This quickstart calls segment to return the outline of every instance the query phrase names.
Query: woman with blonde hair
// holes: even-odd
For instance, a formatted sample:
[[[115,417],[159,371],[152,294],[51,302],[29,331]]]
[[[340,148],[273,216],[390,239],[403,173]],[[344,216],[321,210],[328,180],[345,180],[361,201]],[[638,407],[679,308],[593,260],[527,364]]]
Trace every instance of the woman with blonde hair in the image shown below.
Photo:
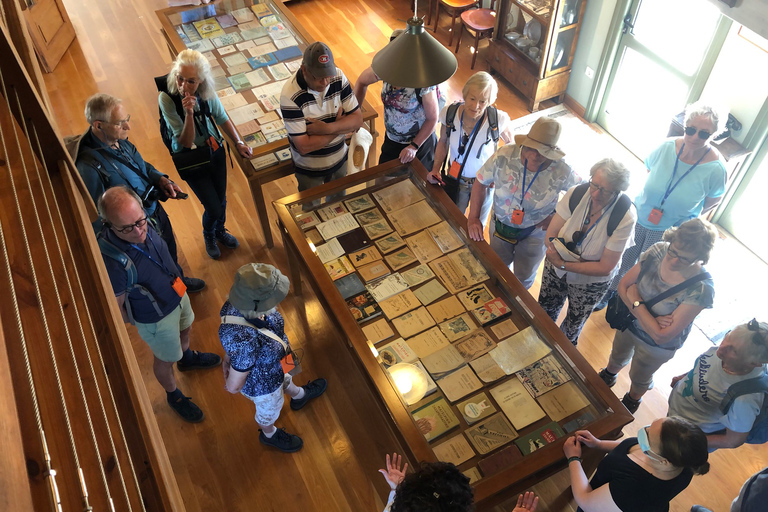
[[[237,152],[244,158],[251,158],[252,150],[240,138],[234,125],[227,115],[214,89],[210,65],[205,56],[194,50],[184,50],[177,57],[167,77],[167,90],[159,93],[159,104],[162,116],[171,132],[173,158],[181,178],[185,180],[205,208],[202,219],[204,240],[207,254],[213,259],[218,259],[221,254],[217,242],[231,249],[237,248],[240,242],[225,228],[226,210],[227,169],[224,142],[219,126],[236,143]]]

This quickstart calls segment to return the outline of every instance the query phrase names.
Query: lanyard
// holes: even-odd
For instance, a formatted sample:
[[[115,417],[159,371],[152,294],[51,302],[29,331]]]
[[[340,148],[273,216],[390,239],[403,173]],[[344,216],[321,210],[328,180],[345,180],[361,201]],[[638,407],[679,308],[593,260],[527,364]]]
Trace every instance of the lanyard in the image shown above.
[[[159,262],[152,257],[151,255],[135,244],[131,244],[132,247],[137,250],[149,259],[153,263],[166,272],[170,277],[177,277],[161,262]],[[150,235],[150,231],[148,229],[147,234],[147,238],[157,254],[160,255],[159,251],[152,240]]]
[[[617,201],[620,194],[620,192],[610,205],[605,209],[603,211],[599,218],[596,220],[582,236],[578,242],[576,242],[576,246],[580,247],[587,237],[587,236],[592,230],[600,221]],[[585,214],[585,221],[588,214],[589,216],[589,210],[591,209],[592,201],[590,196],[589,202],[589,206]],[[582,222],[583,227],[584,222]]]
[[[538,176],[541,170],[543,169],[547,162],[542,163],[537,170],[526,189],[525,185],[527,170],[527,159],[525,159],[524,164],[524,170],[522,183],[520,204],[520,208],[523,209],[523,202],[526,194],[527,194],[535,180]]]
[[[683,143],[677,155],[673,170],[673,174],[668,185],[665,193],[663,197],[659,206],[663,206],[668,197],[677,186],[689,173],[693,171],[709,152],[711,148],[708,148],[706,152],[694,163],[692,167],[675,182],[673,186],[672,182],[676,175],[681,154],[686,144]]]
[[[465,146],[464,152],[459,152],[459,156],[462,157],[462,163],[466,158],[465,154],[469,154],[472,146],[475,139],[476,133],[485,118],[485,112],[476,123],[472,131],[469,135],[468,142],[468,146]],[[462,112],[460,120],[462,131],[464,126],[463,121],[464,109]],[[461,144],[458,145],[461,147]]]

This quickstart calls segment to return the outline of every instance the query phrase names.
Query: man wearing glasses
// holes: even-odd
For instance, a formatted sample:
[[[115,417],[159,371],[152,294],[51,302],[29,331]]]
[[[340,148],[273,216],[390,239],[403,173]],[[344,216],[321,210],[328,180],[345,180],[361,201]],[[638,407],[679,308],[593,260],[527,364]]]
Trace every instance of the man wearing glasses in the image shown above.
[[[333,55],[329,47],[320,41],[312,44],[305,50],[301,67],[293,77],[285,83],[281,94],[280,107],[288,135],[299,191],[306,190],[346,175],[347,148],[344,135],[357,131],[363,124],[362,113],[349,81],[341,70],[335,66]]]
[[[180,187],[142,158],[135,146],[127,140],[130,129],[130,116],[120,99],[106,94],[97,94],[86,100],[85,117],[90,126],[82,136],[70,137],[64,141],[94,202],[109,188],[119,185],[127,186],[140,197],[149,220],[167,245],[178,272],[189,292],[200,292],[206,285],[202,279],[186,277],[178,264],[176,244],[170,219],[159,201],[169,198],[180,199],[186,197]],[[93,223],[97,233],[103,228],[99,220]]]
[[[736,448],[746,441],[753,426],[764,405],[765,392],[748,393],[737,397],[725,414],[721,410],[721,405],[727,399],[726,393],[733,384],[764,375],[768,367],[768,323],[754,320],[738,326],[727,334],[719,346],[712,347],[697,358],[694,367],[690,372],[673,378],[668,414],[683,417],[698,425],[706,434],[710,451],[720,448]]]
[[[155,376],[166,392],[169,406],[188,422],[203,421],[204,413],[177,388],[173,367],[174,362],[180,371],[210,368],[220,365],[221,359],[218,355],[189,350],[190,331],[194,316],[185,287],[178,273],[178,268],[172,258],[164,241],[148,222],[148,217],[139,197],[125,184],[107,188],[97,202],[99,215],[106,229],[102,231],[100,245],[105,243],[130,258],[135,274],[135,282],[130,279],[125,265],[112,257],[103,254],[104,261],[123,319],[135,325],[141,338],[148,344],[154,355],[153,371]]]

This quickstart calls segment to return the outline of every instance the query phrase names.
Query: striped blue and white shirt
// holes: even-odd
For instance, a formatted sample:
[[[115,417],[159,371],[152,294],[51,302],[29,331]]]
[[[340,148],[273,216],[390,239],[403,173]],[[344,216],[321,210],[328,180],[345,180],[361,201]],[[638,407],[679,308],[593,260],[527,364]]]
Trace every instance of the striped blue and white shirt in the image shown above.
[[[326,176],[335,172],[345,164],[347,155],[347,148],[344,134],[340,134],[324,147],[302,156],[294,145],[292,138],[306,134],[307,120],[330,123],[335,121],[340,107],[346,116],[360,107],[353,93],[351,85],[341,69],[336,68],[336,75],[324,91],[315,91],[308,88],[300,70],[283,86],[280,102],[281,111],[288,134],[294,166],[298,173],[316,176]]]

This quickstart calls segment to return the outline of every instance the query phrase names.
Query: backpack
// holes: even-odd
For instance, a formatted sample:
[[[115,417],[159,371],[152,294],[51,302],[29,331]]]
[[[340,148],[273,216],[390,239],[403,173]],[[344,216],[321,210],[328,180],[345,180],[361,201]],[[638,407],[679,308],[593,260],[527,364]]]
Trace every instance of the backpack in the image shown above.
[[[498,110],[492,106],[488,106],[486,109],[486,114],[488,118],[488,133],[493,141],[496,148],[500,137],[498,125]],[[446,115],[446,136],[450,139],[451,134],[454,130],[454,122],[457,111],[462,102],[456,102],[449,106]]]
[[[443,94],[439,85],[436,85],[436,92],[438,104],[438,115],[442,110],[446,103],[446,99],[444,94]],[[424,101],[422,100],[421,91],[424,88],[416,88],[415,91],[417,99],[420,105]]]
[[[768,374],[764,367],[764,372],[761,376],[741,381],[734,384],[729,387],[721,404],[720,409],[723,415],[727,414],[734,402],[739,396],[757,393],[764,393],[764,399],[761,409],[750,430],[746,442],[750,444],[762,444],[768,442]]]
[[[173,100],[177,113],[183,122],[185,118],[185,113],[182,104],[182,100],[180,94],[170,94],[167,88],[167,80],[168,74],[154,78],[156,86],[158,91],[166,94]],[[205,124],[205,120],[210,114],[210,108],[207,101],[198,98],[198,103],[201,110],[194,114],[195,118],[196,128],[200,133],[204,133],[208,130]],[[173,139],[173,132],[167,124],[163,115],[162,110],[159,106],[159,121],[161,137],[170,154],[173,155],[172,143]]]
[[[621,193],[614,208],[611,213],[608,220],[607,231],[608,237],[612,236],[616,228],[625,215],[632,203],[631,199],[626,194]],[[573,212],[582,199],[589,187],[589,183],[585,183],[576,186],[569,200],[569,209],[572,214]]]

